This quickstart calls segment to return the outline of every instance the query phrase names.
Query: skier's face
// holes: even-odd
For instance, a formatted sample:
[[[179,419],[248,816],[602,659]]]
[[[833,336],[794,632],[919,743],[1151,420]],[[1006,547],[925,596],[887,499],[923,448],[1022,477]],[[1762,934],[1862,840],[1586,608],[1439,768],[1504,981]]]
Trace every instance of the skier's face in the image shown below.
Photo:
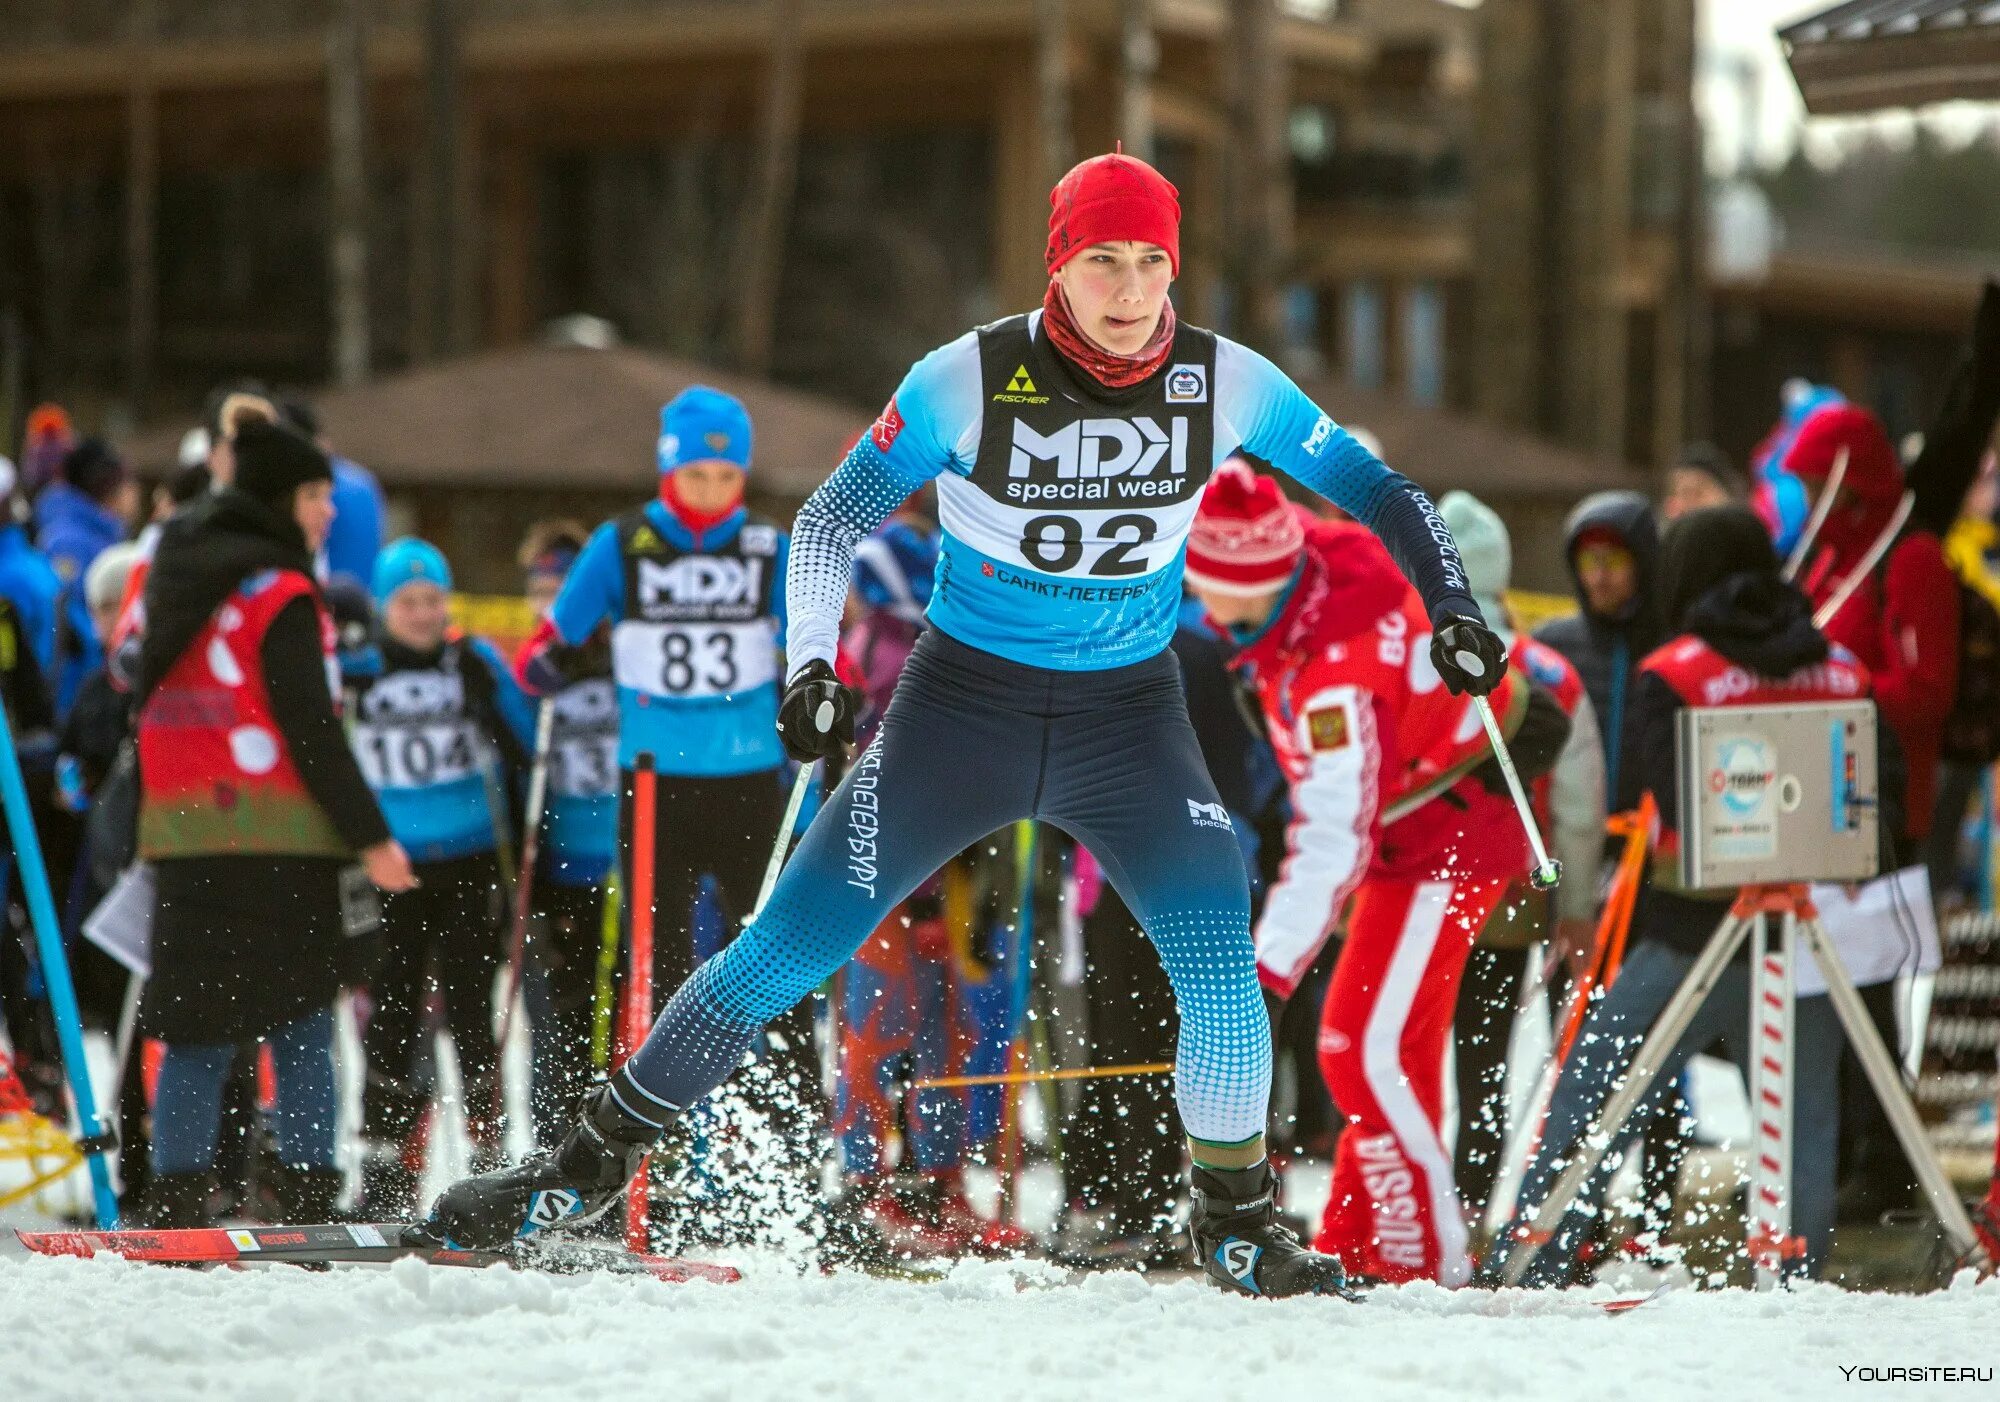
[[[742,499],[746,475],[742,468],[727,460],[713,459],[688,462],[675,469],[673,479],[675,489],[681,501],[697,513],[713,514],[731,510]]]
[[[1154,244],[1132,241],[1094,244],[1062,265],[1054,275],[1063,288],[1072,316],[1086,336],[1103,349],[1119,355],[1135,355],[1144,348],[1159,323],[1173,278],[1172,262],[1165,250]]]
[[[398,588],[382,608],[382,624],[391,639],[415,651],[428,651],[442,643],[449,620],[449,598],[445,590],[426,580],[415,580]]]
[[[1662,501],[1661,514],[1667,522],[1671,522],[1693,510],[1730,503],[1734,499],[1718,480],[1707,472],[1695,467],[1678,466],[1670,470],[1668,491]]]

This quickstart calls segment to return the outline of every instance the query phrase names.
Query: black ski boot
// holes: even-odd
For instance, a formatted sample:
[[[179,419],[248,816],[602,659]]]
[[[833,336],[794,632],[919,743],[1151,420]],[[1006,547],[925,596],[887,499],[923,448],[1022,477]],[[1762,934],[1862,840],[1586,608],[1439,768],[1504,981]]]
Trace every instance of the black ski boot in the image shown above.
[[[423,1226],[424,1235],[445,1244],[470,1249],[499,1250],[522,1238],[553,1228],[573,1228],[596,1220],[618,1201],[663,1130],[624,1112],[606,1084],[588,1092],[565,1138],[552,1154],[537,1154],[517,1166],[467,1178],[444,1191]]]
[[[1210,1284],[1237,1293],[1275,1298],[1308,1294],[1329,1294],[1356,1300],[1339,1257],[1314,1252],[1303,1247],[1292,1232],[1278,1224],[1275,1199],[1276,1179],[1267,1161],[1242,1170],[1217,1170],[1195,1165],[1192,1172],[1193,1205],[1189,1230],[1197,1258]]]

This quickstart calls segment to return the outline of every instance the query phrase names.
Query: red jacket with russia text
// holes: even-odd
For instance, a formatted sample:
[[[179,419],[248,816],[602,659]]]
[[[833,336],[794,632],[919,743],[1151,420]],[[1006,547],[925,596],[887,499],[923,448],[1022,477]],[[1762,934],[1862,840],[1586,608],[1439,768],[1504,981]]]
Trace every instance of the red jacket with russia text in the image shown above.
[[[1510,800],[1465,777],[1491,753],[1471,700],[1449,693],[1430,662],[1430,625],[1421,601],[1372,534],[1353,524],[1318,521],[1309,527],[1303,569],[1270,624],[1233,660],[1255,683],[1269,734],[1290,786],[1293,814],[1280,875],[1268,894],[1255,934],[1261,979],[1289,996],[1323,946],[1346,900],[1364,879],[1495,879],[1517,874],[1527,863],[1525,837]],[[1510,734],[1527,705],[1528,686],[1512,669],[1489,699]]]

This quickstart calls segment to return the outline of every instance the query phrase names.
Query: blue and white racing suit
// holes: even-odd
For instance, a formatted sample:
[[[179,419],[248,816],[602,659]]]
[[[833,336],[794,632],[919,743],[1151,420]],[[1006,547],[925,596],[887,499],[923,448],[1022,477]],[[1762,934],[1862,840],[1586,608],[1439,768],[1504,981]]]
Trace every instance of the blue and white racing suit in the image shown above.
[[[788,573],[788,670],[833,658],[855,545],[919,487],[935,480],[944,540],[924,633],[877,734],[805,834],[760,918],[734,944],[695,970],[611,1088],[626,1111],[657,1123],[709,1092],[738,1064],[757,1029],[798,1002],[848,958],[889,909],[967,843],[1022,817],[1052,823],[1089,847],[1158,950],[1182,1010],[1175,1093],[1187,1133],[1199,1143],[1240,1146],[1264,1133],[1272,1050],[1252,952],[1243,856],[1188,723],[1178,665],[1168,649],[1180,603],[1185,542],[1206,478],[1238,447],[1272,463],[1377,530],[1436,614],[1476,615],[1452,538],[1428,499],[1327,417],[1265,357],[1182,322],[1161,372],[1127,390],[1106,391],[1070,368],[1045,341],[1036,312],[973,331],[919,361],[875,424],[799,512]]]

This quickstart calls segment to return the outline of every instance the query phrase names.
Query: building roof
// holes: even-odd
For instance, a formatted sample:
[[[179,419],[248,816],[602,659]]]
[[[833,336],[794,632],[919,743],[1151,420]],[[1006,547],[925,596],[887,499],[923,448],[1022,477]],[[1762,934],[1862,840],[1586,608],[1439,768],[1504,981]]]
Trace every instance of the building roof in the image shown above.
[[[325,431],[339,452],[373,469],[386,486],[435,486],[626,489],[651,483],[660,407],[691,383],[709,384],[740,397],[751,413],[756,435],[752,472],[762,494],[802,498],[828,474],[871,418],[869,411],[630,347],[599,349],[557,345],[521,345],[426,365],[313,397]],[[132,461],[145,471],[170,468],[187,422],[156,426],[127,448]]]
[[[1851,113],[1961,99],[2000,99],[2000,4],[1990,0],[1849,0],[1784,27],[1778,32],[1809,112],[1816,114]]]
[[[1418,407],[1388,392],[1360,389],[1342,380],[1301,381],[1306,392],[1341,424],[1351,429],[1364,429],[1380,441],[1384,460],[1435,495],[1460,488],[1486,499],[1573,500],[1593,491],[1617,488],[1647,490],[1651,484],[1642,472],[1625,464],[1568,449],[1531,434],[1448,411]]]
[[[1853,242],[1799,245],[1777,252],[1761,275],[1717,280],[1713,288],[1719,299],[1814,321],[1837,321],[1845,325],[1959,337],[1970,324],[1992,266],[1991,260],[1975,253],[1959,254]]]

